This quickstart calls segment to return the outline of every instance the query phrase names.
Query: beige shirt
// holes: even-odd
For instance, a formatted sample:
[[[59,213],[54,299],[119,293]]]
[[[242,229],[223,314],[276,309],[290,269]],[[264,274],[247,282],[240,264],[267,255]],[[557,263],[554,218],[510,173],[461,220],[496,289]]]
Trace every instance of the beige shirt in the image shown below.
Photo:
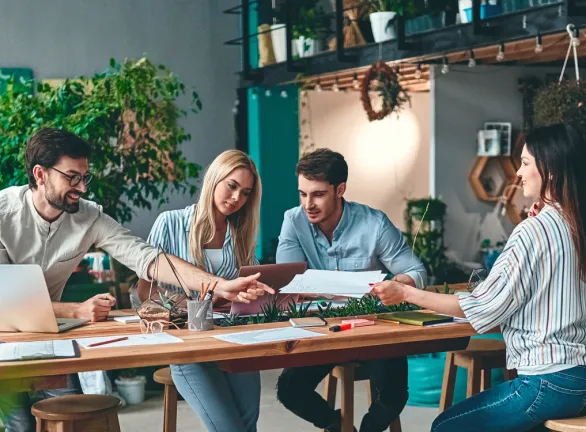
[[[49,223],[38,214],[33,204],[32,193],[28,186],[8,188],[0,191],[0,264],[38,264],[42,268],[52,302],[60,300],[66,281],[92,245],[102,249],[110,255],[137,273],[139,277],[147,279],[147,268],[157,255],[157,250],[139,238],[130,234],[129,230],[124,228],[116,221],[102,212],[102,207],[91,201],[80,200],[79,212],[71,214],[64,212],[56,221]]]

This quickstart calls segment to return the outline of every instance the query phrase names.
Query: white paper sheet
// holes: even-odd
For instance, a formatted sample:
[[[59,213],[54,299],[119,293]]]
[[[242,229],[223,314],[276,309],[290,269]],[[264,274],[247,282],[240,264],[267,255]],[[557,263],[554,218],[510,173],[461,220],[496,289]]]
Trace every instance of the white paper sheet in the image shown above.
[[[313,332],[298,328],[288,327],[276,329],[250,331],[213,336],[217,339],[241,345],[245,345],[276,342],[281,341],[302,339],[315,337],[326,336],[325,334]]]
[[[378,271],[354,272],[315,270],[311,269],[300,275],[296,275],[292,281],[286,286],[279,291],[283,294],[304,294],[341,295],[355,297],[361,297],[370,292],[372,288],[370,284],[381,282],[385,276],[382,272]]]
[[[55,341],[23,342],[17,343],[6,343],[0,344],[0,361],[7,361],[26,360],[52,358],[67,357],[75,357],[75,349],[71,340],[57,340]]]
[[[146,345],[155,345],[184,342],[183,340],[166,333],[159,333],[155,334],[150,334],[116,335],[105,337],[86,338],[76,339],[77,343],[81,346],[87,349],[112,348],[123,347]],[[128,336],[127,340],[120,341],[106,344],[95,347],[89,347],[89,345],[118,338]]]
[[[138,323],[140,322],[140,318],[137,314],[133,316],[126,316],[114,317],[113,320],[122,323],[127,324],[134,323]]]

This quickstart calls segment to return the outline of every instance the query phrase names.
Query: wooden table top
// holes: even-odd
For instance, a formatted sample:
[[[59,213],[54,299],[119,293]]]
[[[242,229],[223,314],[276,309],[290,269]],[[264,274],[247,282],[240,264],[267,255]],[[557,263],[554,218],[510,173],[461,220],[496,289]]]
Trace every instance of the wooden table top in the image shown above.
[[[166,331],[172,335],[178,337],[185,342],[172,344],[110,348],[89,349],[80,348],[81,354],[80,358],[8,362],[0,362],[0,379],[13,379],[62,375],[77,372],[200,362],[218,361],[228,370],[234,371],[270,369],[297,365],[320,364],[331,362],[354,361],[422,353],[458,350],[466,347],[469,337],[477,334],[468,323],[460,323],[441,326],[423,327],[377,321],[374,326],[362,327],[335,333],[329,332],[328,327],[340,323],[341,319],[329,319],[326,327],[312,327],[307,330],[328,335],[324,337],[250,345],[238,345],[216,339],[212,336],[237,332],[288,327],[289,322],[228,327],[216,327],[213,331],[195,332],[186,329]],[[114,321],[106,321],[87,325],[59,334],[22,333],[0,333],[0,342],[20,342],[140,334],[139,324],[125,324]],[[133,315],[135,311],[120,311]]]

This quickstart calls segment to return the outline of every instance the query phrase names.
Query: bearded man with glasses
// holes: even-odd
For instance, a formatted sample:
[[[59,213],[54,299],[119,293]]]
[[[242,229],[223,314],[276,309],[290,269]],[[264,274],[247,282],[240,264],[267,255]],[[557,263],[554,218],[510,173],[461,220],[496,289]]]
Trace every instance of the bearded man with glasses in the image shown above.
[[[92,178],[89,168],[90,144],[68,131],[44,127],[29,139],[26,151],[26,164],[28,185],[8,188],[0,191],[0,264],[37,264],[42,268],[56,318],[77,318],[98,321],[104,320],[116,301],[110,294],[100,294],[82,303],[64,303],[60,301],[65,284],[88,250],[95,245],[137,273],[138,277],[150,281],[155,275],[155,263],[159,254],[159,250],[135,236],[109,216],[103,213],[101,206],[81,198]],[[250,301],[267,291],[273,293],[272,289],[256,280],[261,274],[232,280],[218,278],[175,256],[168,255],[168,260],[160,259],[156,271],[156,277],[159,282],[173,285],[177,283],[173,268],[187,283],[186,290],[198,291],[201,284],[213,278],[219,280],[215,290],[216,295],[229,301]],[[40,399],[79,392],[79,387],[75,376],[69,376],[69,388],[25,394],[0,395],[0,417],[7,432],[31,432],[36,429],[30,410],[31,403]],[[11,286],[1,286],[1,290],[9,290]]]

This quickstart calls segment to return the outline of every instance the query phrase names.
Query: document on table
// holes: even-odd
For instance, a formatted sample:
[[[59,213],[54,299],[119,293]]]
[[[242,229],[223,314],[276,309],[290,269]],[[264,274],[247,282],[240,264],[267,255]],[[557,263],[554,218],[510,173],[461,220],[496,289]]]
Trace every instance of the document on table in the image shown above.
[[[183,340],[181,339],[166,333],[158,333],[154,334],[148,334],[116,335],[104,337],[85,338],[77,339],[76,340],[79,345],[87,349],[112,348],[148,345],[157,345],[183,342]],[[90,347],[89,345],[119,338],[126,337],[129,339],[97,346],[95,347]]]
[[[360,297],[370,292],[372,288],[370,285],[382,281],[386,276],[380,271],[353,272],[317,270],[310,269],[301,275],[296,275],[290,283],[279,291],[283,294],[306,294],[339,295],[354,297]]]
[[[242,345],[246,345],[263,343],[267,343],[290,340],[295,340],[315,337],[326,336],[325,334],[313,332],[298,328],[288,327],[283,328],[264,330],[248,331],[214,336],[214,338],[228,342]]]
[[[450,325],[462,323],[469,323],[469,321],[467,318],[453,317],[454,320],[450,322],[449,322],[434,324],[425,327],[443,326],[448,325]]]
[[[0,361],[32,360],[39,359],[62,358],[69,358],[78,356],[78,352],[76,352],[74,344],[72,340],[53,340],[48,341],[28,342],[4,343],[0,344]]]

